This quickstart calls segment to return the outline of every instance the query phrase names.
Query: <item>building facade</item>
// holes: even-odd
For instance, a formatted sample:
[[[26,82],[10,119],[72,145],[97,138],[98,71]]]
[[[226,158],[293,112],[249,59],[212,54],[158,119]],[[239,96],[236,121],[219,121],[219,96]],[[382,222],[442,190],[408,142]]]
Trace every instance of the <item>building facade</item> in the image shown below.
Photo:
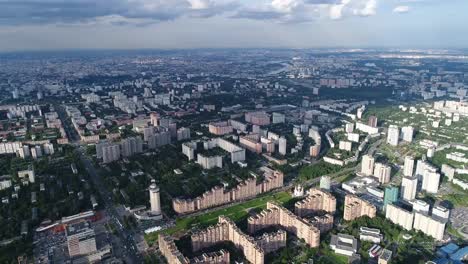
[[[283,181],[284,175],[279,171],[275,171],[264,167],[264,181],[258,184],[256,178],[250,178],[238,184],[235,188],[228,190],[224,187],[217,186],[206,192],[200,196],[193,199],[173,199],[173,208],[175,212],[182,214],[196,211],[220,205],[253,197],[257,195],[283,186]]]
[[[362,158],[361,169],[361,173],[364,175],[372,175],[374,171],[374,166],[375,160],[372,156],[368,155],[364,155]]]
[[[373,219],[376,215],[376,207],[368,202],[354,195],[349,194],[345,196],[344,214],[343,219],[347,221],[350,221],[363,216],[367,216]]]
[[[403,200],[410,201],[414,199],[415,199],[417,192],[418,179],[416,176],[412,177],[405,176],[402,178],[401,187],[401,196]]]
[[[278,226],[304,240],[311,247],[318,247],[320,243],[320,230],[307,221],[297,216],[285,208],[278,204],[273,202],[267,202],[267,209],[256,215],[248,218],[248,233],[254,233],[265,228],[272,226]]]
[[[394,204],[388,204],[386,207],[386,219],[388,219],[395,224],[396,224],[402,227],[407,230],[411,230],[413,226],[414,214],[410,211],[404,209]]]
[[[299,201],[295,203],[295,214],[301,217],[317,213],[317,212],[324,211],[329,213],[334,214],[336,210],[336,198],[332,194],[325,191],[318,189],[314,188],[307,191],[307,197],[303,200]]]
[[[399,141],[399,130],[398,126],[392,125],[390,125],[388,129],[387,136],[387,143],[393,146],[397,146]]]

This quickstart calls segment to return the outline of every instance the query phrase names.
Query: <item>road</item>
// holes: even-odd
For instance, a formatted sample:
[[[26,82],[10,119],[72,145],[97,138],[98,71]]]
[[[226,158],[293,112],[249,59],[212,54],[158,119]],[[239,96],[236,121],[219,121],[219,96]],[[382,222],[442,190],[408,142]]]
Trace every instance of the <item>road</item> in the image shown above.
[[[107,189],[102,175],[97,172],[92,161],[86,155],[83,147],[79,143],[79,137],[69,121],[68,121],[64,108],[57,105],[55,107],[59,116],[63,123],[63,125],[69,139],[69,143],[77,147],[75,151],[90,177],[96,189],[99,193],[102,199],[103,206],[107,216],[110,218],[110,222],[116,227],[116,233],[113,253],[117,257],[124,259],[126,263],[139,263],[143,262],[141,255],[137,252],[137,246],[134,239],[133,232],[122,227],[122,221],[112,201],[112,193]]]
[[[121,245],[124,245],[125,250],[124,250],[126,254],[123,256],[126,260],[127,263],[139,263],[143,261],[140,255],[137,250],[137,246],[133,237],[133,233],[129,230],[122,227],[122,222],[118,213],[113,204],[112,199],[112,193],[107,189],[102,177],[96,170],[91,160],[87,157],[82,148],[78,148],[76,152],[79,156],[82,163],[85,167],[90,177],[93,182],[95,187],[101,195],[104,208],[111,221],[113,222],[114,226],[116,226],[117,236],[120,240]],[[123,252],[113,252],[116,253],[125,253]]]
[[[69,121],[68,121],[63,107],[55,106],[60,117],[63,121],[64,127],[71,143],[78,147],[76,151],[90,176],[96,188],[103,199],[103,204],[106,211],[117,228],[117,236],[120,240],[121,243],[127,251],[125,257],[129,259],[128,263],[136,263],[141,262],[141,257],[138,252],[136,244],[131,231],[123,228],[117,212],[112,202],[112,194],[105,186],[104,180],[101,175],[97,173],[92,161],[87,157],[79,143],[79,137]],[[184,217],[193,216],[203,214],[245,202],[245,200],[234,203],[232,203],[184,215]],[[329,174],[332,179],[345,173],[351,172],[356,170],[358,166],[350,168],[347,168],[335,173]],[[295,184],[291,182],[286,185],[271,192],[275,193],[289,190],[294,188]],[[303,183],[304,187],[310,187],[316,185],[320,180],[320,176]],[[376,150],[377,146],[382,142],[380,140],[371,145],[367,152],[373,154]]]

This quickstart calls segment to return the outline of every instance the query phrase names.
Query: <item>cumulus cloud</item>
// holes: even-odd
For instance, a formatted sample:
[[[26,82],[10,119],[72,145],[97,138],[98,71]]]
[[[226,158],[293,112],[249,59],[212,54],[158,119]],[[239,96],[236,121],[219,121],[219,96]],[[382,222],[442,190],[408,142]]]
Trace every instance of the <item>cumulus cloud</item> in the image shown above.
[[[396,6],[393,10],[394,13],[406,13],[410,11],[410,7],[408,6],[400,5],[402,6]]]
[[[339,4],[330,5],[329,10],[329,14],[330,18],[335,20],[340,19],[346,16],[351,16],[351,15],[367,17],[365,16],[372,16],[376,14],[377,6],[377,0],[342,0]]]
[[[200,16],[204,17],[213,16],[225,12],[234,7],[231,3],[225,1],[205,0],[0,0],[0,24],[29,24],[52,23],[86,23],[92,21],[98,21],[102,17],[120,17],[126,20],[139,20],[143,19],[154,22],[170,20],[178,18],[182,16]]]
[[[242,18],[260,20],[273,20],[286,23],[294,23],[311,21],[322,18],[340,19],[347,16],[368,16],[376,14],[377,0],[250,0],[246,1],[242,0],[0,0],[0,25],[47,24],[74,24],[109,23],[116,25],[134,23],[138,25],[143,25],[176,19],[182,17],[190,17],[205,18],[220,15],[232,18]]]
[[[357,15],[364,16],[371,16],[376,14],[377,2],[377,0],[369,0],[364,3],[364,7],[362,9],[358,9],[355,11]]]

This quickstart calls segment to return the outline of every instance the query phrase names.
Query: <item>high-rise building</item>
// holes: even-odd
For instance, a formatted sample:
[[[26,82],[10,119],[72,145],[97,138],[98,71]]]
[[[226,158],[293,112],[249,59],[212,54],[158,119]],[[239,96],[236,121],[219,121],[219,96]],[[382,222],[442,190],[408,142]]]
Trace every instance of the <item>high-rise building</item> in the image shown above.
[[[401,128],[403,129],[401,130],[402,134],[402,140],[408,142],[412,142],[414,133],[414,128],[411,126],[406,126]]]
[[[18,155],[22,158],[28,158],[31,154],[29,146],[22,146],[22,147],[18,149]]]
[[[319,131],[317,127],[311,127],[309,130],[309,137],[313,139],[315,143],[315,145],[321,145],[321,137]]]
[[[245,113],[245,121],[254,125],[262,126],[265,125],[269,125],[270,123],[270,115],[269,115],[265,112],[247,112],[249,113]]]
[[[401,196],[403,200],[410,201],[414,199],[415,199],[417,192],[418,178],[415,176],[411,177],[405,176],[402,178],[401,187]]]
[[[191,135],[191,133],[190,128],[182,127],[177,130],[177,139],[178,141],[190,139]]]
[[[440,175],[437,171],[438,169],[426,161],[424,160],[418,160],[416,168],[416,173],[415,173],[418,178],[422,183],[422,190],[427,192],[430,193],[436,193],[438,190],[440,179]]]
[[[150,115],[151,125],[156,126],[160,125],[159,124],[160,115],[158,113],[154,112],[153,111]]]
[[[369,155],[365,155],[362,157],[361,172],[362,174],[367,175],[372,175],[374,171],[374,161],[375,161],[373,157]]]
[[[350,221],[363,216],[367,216],[370,218],[374,218],[376,215],[376,207],[367,201],[364,200],[354,195],[347,194],[345,197],[344,214],[343,219],[347,221]]]
[[[439,221],[446,222],[449,220],[450,214],[450,210],[440,205],[437,205],[433,207],[432,212],[432,217],[439,220]]]
[[[299,201],[295,203],[295,214],[301,217],[323,211],[333,214],[336,210],[336,198],[330,193],[321,189],[313,188],[307,191],[307,197],[303,200]]]
[[[287,142],[286,138],[282,137],[280,137],[279,140],[279,153],[282,155],[286,155],[287,151]]]
[[[414,158],[410,156],[406,156],[405,159],[404,164],[403,175],[407,177],[411,177],[413,176],[414,166]]]
[[[139,137],[131,137],[129,138],[123,139],[120,144],[121,148],[121,155],[124,157],[129,157],[135,154],[143,152],[143,142],[141,138]]]
[[[422,200],[416,199],[410,202],[413,206],[413,212],[418,212],[426,214],[430,212],[429,211],[430,207],[428,203]]]
[[[423,159],[418,160],[416,164],[415,176],[419,177],[418,178],[418,180],[422,180],[422,179],[424,172],[429,165],[430,167],[430,165],[425,159],[425,157],[423,157]]]
[[[435,154],[436,150],[437,149],[433,146],[428,148],[427,147],[427,151],[426,153],[428,154],[426,154],[428,158],[433,158]]]
[[[387,143],[393,146],[397,146],[398,145],[399,137],[399,130],[398,126],[392,125],[390,125],[388,129],[387,138]]]
[[[410,211],[398,206],[394,204],[388,204],[386,207],[386,219],[388,219],[392,222],[402,227],[407,230],[411,230],[413,227],[414,214]]]
[[[330,176],[321,176],[320,183],[320,188],[326,190],[330,190],[331,186],[331,180]]]
[[[97,252],[95,233],[89,222],[78,222],[80,223],[68,225],[66,229],[67,244],[69,252],[69,256],[72,257],[82,255],[86,255],[93,252]]]
[[[426,169],[423,174],[422,185],[422,190],[423,190],[429,193],[437,193],[438,189],[439,189],[440,175],[438,172],[428,169]]]
[[[155,128],[153,127],[147,127],[143,128],[143,138],[145,142],[148,142],[152,136],[153,137],[155,134]]]
[[[310,147],[310,156],[313,157],[318,157],[320,153],[321,144],[317,144]]]
[[[377,127],[378,123],[378,118],[375,116],[369,116],[368,121],[368,125],[372,127]]]
[[[43,146],[45,156],[46,155],[53,155],[55,152],[54,145],[51,143],[45,143]]]
[[[161,215],[160,195],[160,190],[158,186],[156,185],[155,180],[152,180],[149,189],[150,198],[151,212],[154,215]]]
[[[439,241],[443,239],[445,228],[446,223],[444,222],[439,221],[428,215],[424,213],[421,213],[417,212],[415,213],[414,214],[414,223],[413,228],[422,232],[434,238]]]
[[[31,147],[31,155],[33,159],[36,159],[42,157],[42,147],[39,145],[35,145],[37,146]]]
[[[274,112],[272,115],[272,123],[275,124],[281,123],[285,123],[285,115],[283,114]]]
[[[387,183],[390,181],[391,173],[391,167],[388,165],[380,163],[375,163],[375,167],[373,175],[377,178],[380,183],[383,184]]]
[[[103,141],[96,144],[96,155],[98,159],[102,159],[104,163],[108,163],[119,160],[121,155],[120,146],[119,144],[110,143],[105,141]]]
[[[171,133],[166,129],[167,130],[163,130],[153,135],[148,138],[148,148],[152,149],[169,144],[171,144]]]
[[[396,186],[389,186],[385,188],[384,199],[384,209],[388,204],[392,204],[398,200],[399,190],[400,189]]]
[[[233,127],[227,121],[223,121],[221,122],[215,122],[209,123],[209,131],[211,134],[218,135],[224,135],[229,134],[233,132]]]

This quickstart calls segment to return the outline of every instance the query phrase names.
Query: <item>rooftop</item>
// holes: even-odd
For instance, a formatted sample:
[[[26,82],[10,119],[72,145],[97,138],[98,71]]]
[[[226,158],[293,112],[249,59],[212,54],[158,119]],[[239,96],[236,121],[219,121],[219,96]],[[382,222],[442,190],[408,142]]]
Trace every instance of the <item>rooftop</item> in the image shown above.
[[[354,253],[357,249],[357,239],[350,235],[344,234],[339,234],[337,235],[332,235],[331,239],[330,246],[333,246],[339,249],[350,251],[354,251]]]
[[[458,250],[459,248],[459,246],[453,243],[450,243],[444,246],[439,249],[440,250],[445,253],[450,255],[451,254],[452,254]]]
[[[383,250],[379,258],[387,261],[387,263],[390,259],[392,255],[392,251],[387,249],[383,249]]]
[[[67,236],[75,235],[76,234],[92,229],[90,223],[86,221],[85,221],[74,224],[68,225],[66,229]]]

